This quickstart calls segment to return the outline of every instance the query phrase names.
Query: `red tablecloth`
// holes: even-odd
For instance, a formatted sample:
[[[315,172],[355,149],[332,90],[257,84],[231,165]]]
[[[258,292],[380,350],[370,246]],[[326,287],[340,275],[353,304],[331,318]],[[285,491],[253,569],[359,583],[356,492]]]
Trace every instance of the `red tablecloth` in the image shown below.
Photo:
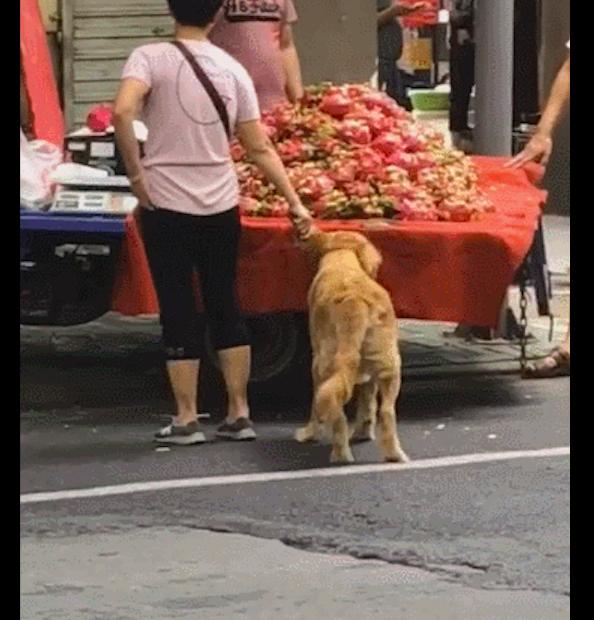
[[[379,280],[391,293],[398,316],[406,318],[459,322],[481,326],[495,326],[507,288],[530,248],[546,194],[534,186],[539,177],[539,169],[509,170],[502,168],[503,158],[475,158],[480,172],[480,183],[496,206],[496,212],[475,223],[394,222],[384,228],[371,228],[359,221],[321,222],[319,228],[363,230],[380,250],[384,258]],[[289,223],[283,220],[244,218],[239,267],[239,294],[243,310],[248,314],[305,311],[306,294],[313,275],[304,255],[295,245]],[[158,313],[158,306],[141,241],[133,220],[129,219],[114,295],[113,310],[129,315]]]

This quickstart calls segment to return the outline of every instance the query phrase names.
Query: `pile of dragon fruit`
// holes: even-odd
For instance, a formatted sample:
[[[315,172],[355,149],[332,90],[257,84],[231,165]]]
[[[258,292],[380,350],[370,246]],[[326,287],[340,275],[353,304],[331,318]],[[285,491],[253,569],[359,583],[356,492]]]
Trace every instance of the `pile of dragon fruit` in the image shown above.
[[[305,99],[298,105],[281,105],[263,116],[263,121],[268,133],[287,168],[289,176],[303,202],[318,219],[356,219],[379,218],[411,220],[464,222],[480,218],[483,213],[493,210],[493,206],[477,186],[477,173],[473,162],[461,152],[444,148],[443,136],[413,120],[412,116],[386,95],[363,85],[338,86],[325,84],[307,89]],[[285,201],[246,156],[241,146],[234,142],[231,151],[237,167],[241,190],[241,209],[244,216],[285,217],[288,209]]]

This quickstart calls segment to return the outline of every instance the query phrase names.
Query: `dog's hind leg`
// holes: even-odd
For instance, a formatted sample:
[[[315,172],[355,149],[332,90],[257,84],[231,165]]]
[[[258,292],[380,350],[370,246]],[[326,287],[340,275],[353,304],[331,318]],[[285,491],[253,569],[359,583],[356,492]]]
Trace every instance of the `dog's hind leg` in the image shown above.
[[[297,429],[294,436],[296,441],[303,443],[320,441],[321,435],[321,429],[315,411],[313,402],[312,404],[311,413],[309,422],[304,426]],[[321,374],[318,360],[316,355],[312,362],[312,371],[313,393],[316,394],[318,388],[321,383]]]
[[[358,386],[357,393],[357,408],[355,421],[351,429],[351,442],[356,443],[369,441],[375,439],[375,427],[378,405],[378,386],[376,381],[372,379]]]
[[[391,462],[408,462],[409,459],[401,447],[397,431],[396,408],[396,401],[398,397],[401,383],[400,372],[394,374],[386,377],[379,378],[379,389],[381,400],[378,417],[380,434],[379,439],[379,446],[384,460]]]
[[[358,359],[354,358],[351,364],[347,362],[341,371],[335,373],[320,385],[314,397],[314,415],[319,423],[328,425],[332,431],[332,442],[331,463],[344,463],[353,462],[354,460],[349,444],[349,432],[348,421],[344,411],[344,407],[351,397],[353,392]]]
[[[350,463],[354,462],[354,457],[349,445],[349,436],[348,421],[342,410],[339,416],[337,416],[332,426],[332,430],[333,434],[332,439],[332,449],[330,459],[331,463]]]
[[[354,459],[349,444],[349,430],[348,421],[343,409],[352,397],[361,359],[361,349],[367,328],[368,307],[365,302],[355,299],[345,298],[335,303],[333,315],[336,327],[336,351],[327,374],[325,369],[323,382],[318,386],[314,398],[314,415],[320,424],[324,424],[332,429],[332,446],[331,461],[335,463],[353,462]]]

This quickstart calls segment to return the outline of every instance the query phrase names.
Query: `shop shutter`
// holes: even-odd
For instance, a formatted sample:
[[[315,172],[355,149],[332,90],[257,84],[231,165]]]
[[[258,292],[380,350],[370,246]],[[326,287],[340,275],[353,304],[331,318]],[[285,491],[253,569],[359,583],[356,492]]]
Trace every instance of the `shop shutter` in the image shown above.
[[[173,35],[173,21],[168,12],[166,0],[62,0],[63,63],[64,71],[64,103],[67,128],[71,130],[83,124],[90,108],[95,104],[114,101],[123,66],[132,49],[147,43],[171,39]]]

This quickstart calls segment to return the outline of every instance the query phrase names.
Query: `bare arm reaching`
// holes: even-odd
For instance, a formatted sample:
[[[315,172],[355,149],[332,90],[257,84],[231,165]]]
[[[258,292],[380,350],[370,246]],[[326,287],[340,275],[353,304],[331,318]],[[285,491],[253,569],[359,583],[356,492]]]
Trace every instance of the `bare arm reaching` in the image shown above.
[[[237,127],[237,135],[248,155],[288,202],[290,216],[298,233],[301,238],[306,238],[310,233],[312,217],[308,210],[304,207],[290,182],[284,166],[273,145],[259,121],[251,121],[243,123],[239,123]]]
[[[532,161],[539,162],[546,166],[551,155],[553,144],[552,137],[558,121],[570,98],[570,58],[568,57],[558,73],[553,85],[551,92],[535,134],[523,150],[505,166],[509,167],[518,168]]]

